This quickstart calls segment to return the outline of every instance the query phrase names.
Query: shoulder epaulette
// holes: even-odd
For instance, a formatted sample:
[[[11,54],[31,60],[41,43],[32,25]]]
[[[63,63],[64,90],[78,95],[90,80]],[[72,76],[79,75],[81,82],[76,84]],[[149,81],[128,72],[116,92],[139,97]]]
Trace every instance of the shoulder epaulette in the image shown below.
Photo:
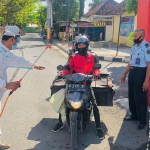
[[[147,43],[145,45],[147,49],[150,45],[148,44],[150,43]]]

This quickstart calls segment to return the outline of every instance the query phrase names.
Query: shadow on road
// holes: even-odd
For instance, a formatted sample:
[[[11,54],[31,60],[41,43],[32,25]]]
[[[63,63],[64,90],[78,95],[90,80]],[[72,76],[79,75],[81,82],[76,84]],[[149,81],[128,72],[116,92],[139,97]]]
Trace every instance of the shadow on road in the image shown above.
[[[37,33],[28,33],[20,39],[23,41],[35,41],[36,38],[36,41],[42,41],[42,37]]]
[[[57,119],[47,118],[43,118],[36,126],[32,128],[28,136],[28,140],[30,140],[39,141],[40,143],[33,148],[27,150],[48,150],[53,149],[57,150],[61,149],[62,150],[71,149],[70,144],[70,134],[69,129],[67,126],[62,130],[56,133],[54,133],[50,130],[52,130],[54,126],[58,121]],[[84,132],[79,135],[79,150],[83,150],[92,144],[99,144],[102,142],[96,137],[95,128],[95,122],[92,121]],[[102,127],[105,134],[107,133],[107,129],[106,125],[102,122],[101,123]]]
[[[29,45],[27,46],[22,46],[21,49],[30,48],[45,47],[45,45]],[[16,48],[19,49],[20,49],[20,47]]]
[[[114,87],[116,92],[115,95],[114,99],[125,98],[129,97],[128,96],[128,88],[127,84],[128,80],[127,79],[125,83],[121,83],[120,81],[121,77],[122,76],[124,71],[125,71],[126,67],[122,66],[120,67],[110,67],[106,70],[108,70],[109,73],[110,71],[110,75],[113,80],[114,86],[116,87]]]
[[[121,127],[118,136],[117,134],[117,138],[111,137],[109,137],[108,141],[110,146],[110,150],[150,150],[150,149],[146,149],[147,143],[146,131],[144,130],[139,131],[139,130],[136,129],[137,127],[138,122],[134,121],[136,122],[123,122],[122,126]]]

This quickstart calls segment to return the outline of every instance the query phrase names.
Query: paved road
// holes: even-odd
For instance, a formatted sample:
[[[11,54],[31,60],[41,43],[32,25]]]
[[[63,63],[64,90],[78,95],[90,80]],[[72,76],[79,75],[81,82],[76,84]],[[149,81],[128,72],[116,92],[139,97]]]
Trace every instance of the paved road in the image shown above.
[[[51,131],[54,126],[57,122],[58,115],[53,110],[49,102],[50,92],[49,88],[53,80],[56,75],[56,66],[60,64],[64,64],[67,60],[66,55],[60,49],[59,51],[57,47],[53,46],[53,48],[47,50],[38,62],[38,64],[45,66],[47,68],[43,71],[39,71],[35,70],[30,71],[27,76],[23,79],[22,83],[22,87],[15,92],[10,98],[2,118],[2,142],[9,142],[12,146],[11,150],[65,150],[70,149],[70,134],[67,127],[63,130],[57,133],[52,133]],[[107,135],[103,141],[98,140],[95,134],[95,125],[93,119],[90,124],[87,131],[80,135],[79,146],[80,144],[80,150],[145,150],[145,145],[146,141],[145,130],[139,131],[136,130],[137,122],[123,122],[123,118],[127,112],[125,108],[121,106],[115,102],[114,107],[99,107],[100,109],[102,125],[104,131]],[[22,38],[22,41],[20,45],[23,49],[19,49],[13,52],[18,55],[26,58],[34,62],[37,58],[45,48],[44,44],[37,34],[29,34]],[[127,97],[127,84],[120,84],[119,80],[122,73],[125,68],[126,64],[120,63],[101,62],[103,68],[107,66],[102,72],[109,72],[113,78],[116,91],[115,99]],[[26,70],[10,68],[8,71],[9,80],[13,80],[14,81],[20,79],[24,74]],[[2,101],[3,103],[9,91],[6,91]]]

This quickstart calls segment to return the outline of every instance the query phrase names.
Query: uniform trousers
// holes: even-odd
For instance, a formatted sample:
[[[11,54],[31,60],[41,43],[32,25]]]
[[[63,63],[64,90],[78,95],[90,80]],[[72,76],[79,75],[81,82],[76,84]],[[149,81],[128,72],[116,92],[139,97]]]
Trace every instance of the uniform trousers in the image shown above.
[[[147,92],[143,91],[142,87],[145,80],[146,74],[146,68],[136,67],[131,67],[130,72],[129,70],[128,83],[128,90],[129,104],[129,108],[131,115],[131,117],[138,120],[140,124],[146,125],[146,119],[147,103]]]

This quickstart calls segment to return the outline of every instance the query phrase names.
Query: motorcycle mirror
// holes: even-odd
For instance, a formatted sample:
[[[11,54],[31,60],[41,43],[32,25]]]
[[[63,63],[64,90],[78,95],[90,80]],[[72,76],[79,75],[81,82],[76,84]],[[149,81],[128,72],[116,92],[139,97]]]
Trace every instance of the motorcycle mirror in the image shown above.
[[[101,64],[97,63],[98,64],[94,64],[93,69],[100,69],[101,68]]]
[[[58,65],[57,68],[58,72],[59,71],[63,70],[64,67],[62,65]]]

